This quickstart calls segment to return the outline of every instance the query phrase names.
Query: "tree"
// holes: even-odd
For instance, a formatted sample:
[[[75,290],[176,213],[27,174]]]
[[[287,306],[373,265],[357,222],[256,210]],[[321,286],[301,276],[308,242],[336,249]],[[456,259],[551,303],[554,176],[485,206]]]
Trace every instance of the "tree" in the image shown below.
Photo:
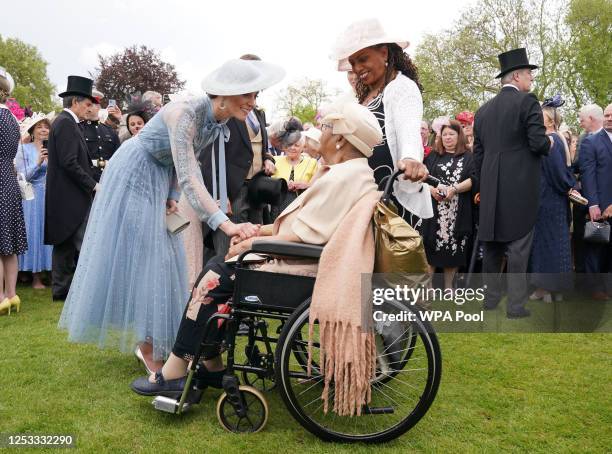
[[[52,99],[55,89],[47,75],[47,63],[43,59],[36,47],[23,42],[15,38],[4,39],[0,36],[0,63],[12,76],[15,82],[15,88],[12,95],[22,106],[29,106],[35,111],[48,112],[57,107]]]
[[[571,0],[566,21],[569,31],[569,41],[567,45],[567,82],[568,88],[575,98],[576,104],[581,105],[590,102],[594,102],[605,108],[612,100],[612,3],[608,0]]]
[[[148,90],[156,91],[162,94],[174,93],[181,90],[184,86],[185,82],[179,79],[174,66],[162,60],[156,51],[145,46],[134,46],[125,49],[121,52],[107,57],[98,54],[99,65],[94,73],[90,73],[95,81],[96,88],[102,92],[107,99],[123,100],[129,102],[131,95],[137,92],[143,93]]]
[[[321,105],[330,99],[332,95],[327,89],[325,83],[319,79],[311,79],[305,78],[283,89],[277,98],[277,108],[288,116],[295,116],[303,122],[313,122]]]
[[[535,94],[541,98],[557,92],[563,92],[564,66],[559,49],[563,42],[567,40],[562,13],[566,0],[480,0],[477,4],[463,11],[459,19],[451,28],[436,35],[427,35],[416,51],[415,59],[425,89],[424,98],[426,117],[430,118],[445,114],[454,114],[464,109],[476,110],[480,105],[499,91],[499,81],[494,78],[499,71],[497,55],[512,48],[527,47],[531,61],[540,66],[534,87]]]

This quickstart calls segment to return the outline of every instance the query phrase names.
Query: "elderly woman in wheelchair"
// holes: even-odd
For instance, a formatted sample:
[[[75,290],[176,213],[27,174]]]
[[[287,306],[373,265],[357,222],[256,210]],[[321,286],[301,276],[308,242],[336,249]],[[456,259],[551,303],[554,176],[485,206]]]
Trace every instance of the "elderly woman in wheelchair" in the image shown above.
[[[163,368],[150,376],[136,379],[131,386],[134,392],[143,395],[181,399],[176,411],[180,413],[183,405],[199,401],[202,389],[206,387],[224,388],[227,394],[231,394],[228,374],[221,359],[221,342],[227,325],[232,322],[230,300],[236,297],[236,287],[242,285],[239,278],[248,251],[262,251],[272,255],[254,257],[248,267],[259,272],[256,280],[263,281],[265,272],[274,273],[260,285],[276,288],[276,293],[297,294],[286,275],[295,275],[297,288],[301,279],[316,277],[321,247],[328,243],[349,212],[365,198],[377,200],[380,196],[367,158],[371,156],[373,147],[382,140],[382,131],[374,115],[366,108],[353,102],[331,106],[323,120],[320,152],[326,163],[315,176],[310,187],[287,207],[271,226],[262,226],[258,237],[242,240],[234,239],[226,260],[214,259],[208,263],[197,280],[183,315],[173,350]],[[392,438],[405,431],[419,420],[433,399],[440,371],[430,366],[427,384],[420,399],[425,401],[417,417],[412,413],[391,424],[391,429],[353,433],[342,428],[328,430],[325,425],[292,412],[302,425],[322,438],[350,441],[356,440],[371,441]],[[227,398],[240,416],[234,426],[223,416],[222,401],[217,408],[219,419],[225,427],[236,432],[258,430],[266,423],[254,424],[243,430],[239,426],[247,412],[236,399]],[[293,343],[303,345],[298,361],[302,368],[293,376],[302,377],[298,383],[308,383],[311,378],[310,359],[306,360],[304,334],[296,333],[294,329],[290,334]],[[298,308],[292,316],[275,317],[292,324],[297,316],[303,327],[308,314]],[[418,165],[406,168],[406,176],[416,182],[425,176]],[[365,413],[380,414],[386,417],[393,412],[389,403],[376,408],[366,409]],[[428,356],[438,351],[436,339],[424,342]],[[233,363],[233,350],[228,346],[228,371]],[[411,352],[414,347],[410,340],[405,351]],[[390,351],[381,356],[395,360]],[[197,389],[190,386],[192,378],[197,381]],[[286,337],[282,332],[277,344],[280,349],[281,338]],[[379,382],[388,388],[385,378]],[[204,359],[196,366],[191,363]],[[268,407],[264,403],[266,419]]]
[[[262,227],[259,237],[255,237],[239,242],[233,241],[227,259],[251,249],[253,242],[264,236],[269,240],[275,240],[323,245],[327,242],[342,219],[365,194],[377,191],[372,172],[366,158],[371,155],[373,146],[382,141],[382,132],[375,117],[364,107],[351,103],[337,108],[342,114],[329,117],[345,116],[344,122],[350,122],[353,132],[345,135],[333,134],[334,120],[322,121],[321,153],[327,164],[319,172],[313,185],[283,211],[271,228]],[[182,391],[188,364],[201,340],[200,334],[205,323],[215,312],[227,310],[226,305],[234,290],[234,264],[214,260],[207,264],[197,281],[183,316],[173,351],[161,371],[145,379],[136,380],[132,386],[134,391],[142,395],[169,394]],[[316,275],[316,260],[275,260],[257,266],[260,271],[280,272],[288,274]],[[214,352],[207,352],[207,358],[199,378],[212,386],[221,387],[221,381],[224,371],[220,356]]]

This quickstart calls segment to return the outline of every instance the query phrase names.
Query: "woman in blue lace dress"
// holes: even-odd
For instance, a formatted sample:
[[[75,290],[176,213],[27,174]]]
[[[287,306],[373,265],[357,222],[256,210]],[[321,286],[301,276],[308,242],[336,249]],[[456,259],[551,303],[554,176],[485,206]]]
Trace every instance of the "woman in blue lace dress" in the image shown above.
[[[43,146],[43,140],[47,140],[50,129],[50,122],[47,117],[41,114],[37,114],[22,123],[22,138],[29,135],[31,139],[30,143],[20,145],[15,161],[17,172],[23,175],[32,186],[34,191],[34,199],[22,201],[27,234],[28,250],[18,257],[19,263],[19,271],[31,272],[33,276],[32,287],[36,289],[45,289],[41,276],[41,272],[51,270],[51,264],[52,246],[44,245],[45,192],[45,187],[47,167],[47,150]]]
[[[571,216],[568,195],[576,183],[574,176],[570,169],[571,162],[568,145],[558,132],[561,121],[560,115],[555,108],[544,106],[543,110],[544,122],[548,134],[554,138],[554,144],[548,155],[542,159],[542,173],[540,183],[540,204],[534,232],[533,243],[530,258],[531,283],[537,288],[529,299],[551,302],[554,298],[558,300],[562,299],[561,293],[572,288],[573,284],[572,273],[572,262],[570,228]]]
[[[229,236],[251,237],[257,233],[257,225],[232,223],[224,213],[227,200],[225,181],[224,142],[230,138],[225,122],[232,117],[244,121],[254,106],[257,93],[281,80],[285,73],[281,68],[261,61],[230,60],[203,80],[202,86],[208,95],[167,104],[146,125],[137,136],[122,144],[107,165],[92,207],[76,272],[59,324],[60,328],[68,329],[70,341],[96,343],[100,346],[117,346],[124,352],[139,344],[137,352],[149,370],[156,370],[171,351],[188,294],[186,262],[181,237],[167,232],[166,215],[177,210],[180,189],[201,220],[215,230],[219,228]],[[219,151],[220,196],[208,194],[195,155],[212,142]]]

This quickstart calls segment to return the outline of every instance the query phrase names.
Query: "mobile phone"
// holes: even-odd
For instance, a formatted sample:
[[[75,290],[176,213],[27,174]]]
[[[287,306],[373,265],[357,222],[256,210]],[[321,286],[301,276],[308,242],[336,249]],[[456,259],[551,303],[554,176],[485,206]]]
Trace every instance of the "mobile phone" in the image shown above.
[[[48,140],[43,140],[42,143],[42,148],[47,149],[48,147]]]
[[[442,189],[438,189],[437,192],[439,196],[444,198],[446,197],[446,193]]]
[[[116,100],[114,99],[109,99],[107,108],[116,107],[117,103],[116,105]]]

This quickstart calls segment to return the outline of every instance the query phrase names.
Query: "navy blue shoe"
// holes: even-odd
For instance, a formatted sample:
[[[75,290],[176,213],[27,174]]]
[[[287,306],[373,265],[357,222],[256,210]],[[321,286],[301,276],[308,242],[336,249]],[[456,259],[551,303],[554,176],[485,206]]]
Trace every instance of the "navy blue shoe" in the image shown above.
[[[520,309],[513,311],[508,311],[507,314],[507,318],[511,319],[515,319],[528,317],[531,315],[529,311],[528,310],[524,308],[520,308]]]
[[[131,383],[131,388],[135,393],[146,396],[164,396],[178,399],[181,396],[186,383],[186,376],[171,380],[165,380],[160,370],[155,375],[155,383],[150,382],[147,376],[138,378]]]

